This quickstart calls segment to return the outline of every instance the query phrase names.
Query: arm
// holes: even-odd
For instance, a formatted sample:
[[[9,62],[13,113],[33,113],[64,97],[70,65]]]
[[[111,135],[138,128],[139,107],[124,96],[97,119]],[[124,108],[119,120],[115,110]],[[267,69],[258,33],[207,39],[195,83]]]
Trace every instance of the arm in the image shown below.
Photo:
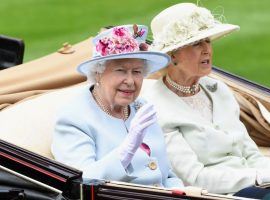
[[[83,177],[86,178],[107,179],[123,181],[127,181],[133,178],[129,176],[120,161],[118,149],[111,149],[107,155],[98,160],[96,153],[97,149],[94,136],[89,127],[82,122],[83,120],[73,117],[61,117],[57,122],[54,135],[52,146],[52,152],[55,157],[55,159],[68,165],[70,165],[83,171]]]
[[[266,168],[269,169],[269,173],[270,171],[270,159],[264,156],[259,150],[257,146],[253,140],[250,137],[246,131],[243,142],[243,155],[247,160],[250,167],[266,169]]]
[[[181,132],[177,131],[173,131],[165,134],[165,138],[167,145],[167,152],[169,157],[171,161],[172,167],[177,176],[181,178],[185,181],[185,184],[205,188],[207,188],[209,192],[218,193],[230,193],[235,192],[241,189],[255,184],[256,174],[256,170],[251,168],[241,169],[235,169],[223,167],[222,168],[218,168],[214,166],[205,167],[203,163],[199,161],[197,156],[193,150],[190,147],[183,137]]]

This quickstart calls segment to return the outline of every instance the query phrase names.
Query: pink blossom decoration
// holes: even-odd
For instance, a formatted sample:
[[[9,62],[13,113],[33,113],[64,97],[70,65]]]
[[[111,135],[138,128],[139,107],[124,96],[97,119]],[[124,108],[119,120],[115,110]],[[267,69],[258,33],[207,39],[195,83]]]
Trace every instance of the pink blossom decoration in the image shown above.
[[[129,34],[128,30],[126,28],[122,27],[118,28],[113,28],[113,35],[116,36],[123,37],[124,36],[128,36]]]
[[[110,37],[105,37],[99,40],[96,46],[96,51],[100,53],[101,56],[105,56],[115,54],[128,53],[135,52],[140,50],[140,46],[138,42],[135,38],[137,37],[141,37],[145,32],[145,30],[140,29],[140,31],[136,33],[136,36],[131,34],[127,28],[123,27],[115,27],[117,28],[113,28],[112,33]]]

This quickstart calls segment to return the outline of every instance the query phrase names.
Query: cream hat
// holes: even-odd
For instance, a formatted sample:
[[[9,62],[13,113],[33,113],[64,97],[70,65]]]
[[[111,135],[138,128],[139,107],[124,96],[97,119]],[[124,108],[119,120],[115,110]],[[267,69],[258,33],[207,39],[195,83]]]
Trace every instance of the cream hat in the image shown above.
[[[153,35],[154,41],[153,40],[152,50],[160,51],[166,53],[184,46],[190,45],[205,38],[209,38],[210,40],[214,40],[226,35],[236,30],[240,29],[240,27],[236,25],[228,24],[224,24],[214,18],[214,17],[208,9],[201,7],[199,7],[192,3],[179,3],[168,8],[159,13],[157,16],[155,16],[151,23],[151,27]]]

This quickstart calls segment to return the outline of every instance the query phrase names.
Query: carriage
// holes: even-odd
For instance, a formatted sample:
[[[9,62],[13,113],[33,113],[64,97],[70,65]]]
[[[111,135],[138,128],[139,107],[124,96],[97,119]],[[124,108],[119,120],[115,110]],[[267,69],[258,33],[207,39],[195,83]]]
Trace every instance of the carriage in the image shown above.
[[[55,112],[62,102],[69,98],[68,93],[86,84],[86,79],[76,72],[76,66],[89,58],[91,54],[91,48],[89,48],[91,38],[72,46],[66,43],[59,51],[33,61],[0,71],[0,157],[1,179],[0,199],[120,199],[244,199],[230,196],[212,194],[201,188],[187,187],[185,191],[164,189],[153,186],[146,186],[123,183],[109,180],[83,180],[81,171],[54,161],[50,151],[53,129],[55,122]],[[270,156],[269,146],[270,142],[270,89],[222,70],[218,67],[214,67],[211,77],[224,81],[232,89],[241,108],[241,119],[247,128],[250,135],[266,156]],[[160,77],[158,73],[144,80],[146,85]]]

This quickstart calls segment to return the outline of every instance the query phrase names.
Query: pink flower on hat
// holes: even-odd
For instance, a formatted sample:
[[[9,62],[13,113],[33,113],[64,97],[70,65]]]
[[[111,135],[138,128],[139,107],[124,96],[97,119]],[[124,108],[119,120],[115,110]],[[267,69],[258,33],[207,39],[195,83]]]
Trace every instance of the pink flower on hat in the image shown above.
[[[139,34],[134,37],[134,35],[130,33],[130,31],[124,27],[115,27],[117,28],[113,28],[112,32],[111,37],[105,37],[99,40],[96,46],[96,51],[100,53],[102,55],[100,56],[105,56],[115,54],[128,53],[135,52],[140,50],[140,45],[138,41],[137,42],[136,37],[141,37],[145,32],[144,30],[140,30]]]
[[[114,36],[118,37],[122,37],[130,35],[130,34],[126,28],[122,27],[118,28],[113,28],[113,31],[112,32]]]

